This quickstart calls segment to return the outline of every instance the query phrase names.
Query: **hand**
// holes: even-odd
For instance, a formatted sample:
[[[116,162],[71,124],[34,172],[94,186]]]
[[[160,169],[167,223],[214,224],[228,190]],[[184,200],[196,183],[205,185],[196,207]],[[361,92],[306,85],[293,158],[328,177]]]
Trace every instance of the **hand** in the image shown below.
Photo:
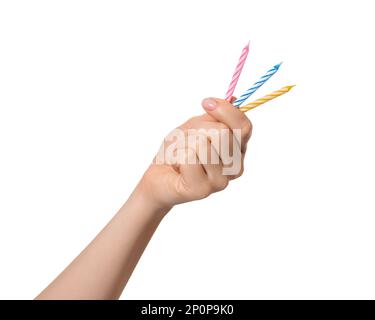
[[[202,105],[207,113],[190,119],[166,137],[158,154],[144,175],[138,187],[144,195],[147,200],[152,202],[159,208],[170,208],[177,204],[204,198],[215,192],[225,189],[230,181],[242,175],[244,158],[247,143],[251,135],[252,125],[250,121],[244,114],[227,101],[215,98],[208,98],[203,100]],[[185,140],[185,144],[177,142],[181,140]],[[237,170],[233,164],[237,160]],[[189,145],[187,141],[194,141]],[[232,167],[235,171],[229,172]],[[212,161],[212,157],[218,161]]]

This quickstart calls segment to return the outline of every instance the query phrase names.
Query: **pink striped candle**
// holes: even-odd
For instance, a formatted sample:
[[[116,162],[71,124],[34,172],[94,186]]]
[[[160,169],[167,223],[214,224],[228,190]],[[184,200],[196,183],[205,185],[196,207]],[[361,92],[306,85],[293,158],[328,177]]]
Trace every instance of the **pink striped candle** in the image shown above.
[[[248,54],[249,52],[249,47],[250,41],[243,49],[238,63],[234,73],[230,84],[225,97],[225,100],[230,101],[231,98],[233,94],[238,81],[243,68]]]

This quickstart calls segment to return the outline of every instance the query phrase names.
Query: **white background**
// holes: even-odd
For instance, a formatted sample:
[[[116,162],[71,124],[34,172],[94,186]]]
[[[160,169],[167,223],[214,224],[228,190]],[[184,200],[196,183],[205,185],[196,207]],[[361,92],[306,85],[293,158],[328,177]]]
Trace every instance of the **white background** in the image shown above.
[[[242,178],[231,183],[228,189],[205,200],[176,207],[161,224],[135,271],[122,297],[126,299],[145,298],[238,298],[242,299],[284,298],[375,298],[375,241],[374,166],[375,110],[373,82],[375,49],[373,37],[373,1],[89,1],[0,1],[0,298],[33,298],[81,251],[122,205],[156,152],[164,135],[190,117],[202,113],[200,103],[203,97],[224,95],[243,46],[251,39],[251,50],[236,92],[237,96],[274,64],[284,60],[282,68],[253,98],[290,84],[298,84],[291,92],[250,113],[254,131],[246,161],[247,169]]]

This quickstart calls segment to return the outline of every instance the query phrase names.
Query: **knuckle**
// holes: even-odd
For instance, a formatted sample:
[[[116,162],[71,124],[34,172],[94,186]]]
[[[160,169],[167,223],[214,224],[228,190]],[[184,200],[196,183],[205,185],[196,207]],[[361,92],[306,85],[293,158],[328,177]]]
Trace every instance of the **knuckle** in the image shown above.
[[[231,180],[237,179],[238,178],[242,176],[244,172],[244,166],[242,162],[240,169],[238,173],[232,176],[231,175]]]
[[[212,186],[210,184],[206,183],[204,184],[202,184],[200,189],[199,192],[199,198],[202,199],[203,199],[209,196],[213,191]]]
[[[223,176],[220,177],[215,179],[212,183],[212,187],[215,192],[224,190],[228,185],[229,181],[228,181],[227,177]]]
[[[244,171],[244,167],[242,164],[239,172],[236,176],[236,178],[241,177],[243,175]]]
[[[248,137],[249,136],[251,135],[253,128],[253,126],[250,120],[246,117],[243,121],[242,126],[241,126],[243,134]]]

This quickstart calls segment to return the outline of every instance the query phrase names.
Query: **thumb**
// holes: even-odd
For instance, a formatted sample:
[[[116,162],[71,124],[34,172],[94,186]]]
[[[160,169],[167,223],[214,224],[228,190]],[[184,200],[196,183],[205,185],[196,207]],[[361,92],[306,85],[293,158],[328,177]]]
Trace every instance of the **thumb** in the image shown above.
[[[240,128],[249,122],[248,118],[239,109],[235,107],[229,102],[225,100],[216,98],[207,98],[202,101],[202,105],[206,112],[211,116],[217,121],[226,124],[229,128],[233,129]]]
[[[241,129],[241,137],[242,143],[246,143],[251,134],[252,129],[252,125],[250,121],[245,114],[235,107],[228,101],[216,98],[207,98],[202,101],[202,105],[206,112],[217,121],[223,123],[231,129]]]

